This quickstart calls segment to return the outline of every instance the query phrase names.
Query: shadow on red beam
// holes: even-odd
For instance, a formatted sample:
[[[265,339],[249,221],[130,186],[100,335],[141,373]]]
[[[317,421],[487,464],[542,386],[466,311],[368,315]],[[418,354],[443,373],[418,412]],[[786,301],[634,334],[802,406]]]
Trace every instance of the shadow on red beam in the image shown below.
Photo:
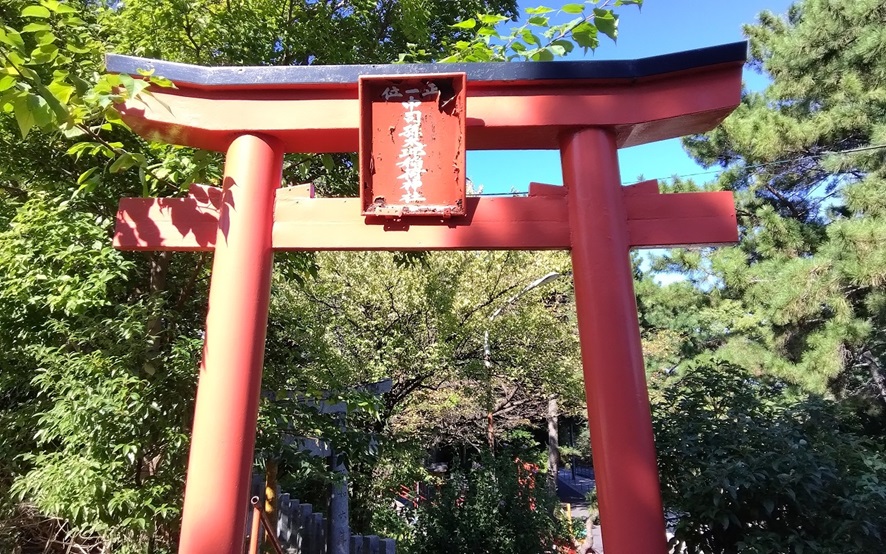
[[[570,249],[570,238],[565,191],[562,187],[533,183],[529,198],[467,198],[467,217],[444,220],[425,218],[384,219],[360,217],[360,200],[356,198],[303,198],[282,188],[275,205],[273,244],[275,250],[311,251],[316,250],[427,250]],[[736,242],[738,237],[733,197],[730,192],[658,194],[655,181],[624,188],[624,197],[628,221],[629,243],[632,247],[659,247],[724,244]],[[213,249],[216,236],[220,194],[209,187],[193,188],[191,197],[174,199],[129,198],[120,200],[114,246],[123,250],[161,250],[204,251]]]

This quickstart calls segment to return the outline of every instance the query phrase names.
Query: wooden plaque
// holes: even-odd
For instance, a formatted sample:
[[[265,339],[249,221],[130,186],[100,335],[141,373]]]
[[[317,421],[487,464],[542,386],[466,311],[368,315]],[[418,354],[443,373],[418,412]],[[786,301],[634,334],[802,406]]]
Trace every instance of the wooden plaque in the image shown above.
[[[362,215],[396,218],[408,216],[429,216],[445,219],[466,214],[465,165],[465,149],[466,77],[464,73],[397,76],[364,76],[359,79],[360,110],[360,179]]]

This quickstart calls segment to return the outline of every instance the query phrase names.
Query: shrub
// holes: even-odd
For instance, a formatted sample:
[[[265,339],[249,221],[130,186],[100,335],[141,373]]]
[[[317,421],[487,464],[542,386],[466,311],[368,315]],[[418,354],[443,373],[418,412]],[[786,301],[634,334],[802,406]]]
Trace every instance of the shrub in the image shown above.
[[[513,458],[503,456],[495,459],[487,457],[480,466],[468,471],[453,471],[432,500],[417,510],[415,553],[436,554],[442,552],[488,554],[536,554],[553,551],[554,541],[568,533],[554,516],[557,501],[546,489],[542,478],[538,474],[534,488],[518,476],[518,465]]]
[[[785,384],[758,378],[733,365],[715,361],[690,366],[680,377],[657,387],[653,407],[664,503],[669,514],[676,519],[675,535],[671,542],[678,552],[714,554],[723,553],[866,553],[882,551],[886,520],[886,460],[870,441],[863,437],[859,423],[832,401],[792,392]]]

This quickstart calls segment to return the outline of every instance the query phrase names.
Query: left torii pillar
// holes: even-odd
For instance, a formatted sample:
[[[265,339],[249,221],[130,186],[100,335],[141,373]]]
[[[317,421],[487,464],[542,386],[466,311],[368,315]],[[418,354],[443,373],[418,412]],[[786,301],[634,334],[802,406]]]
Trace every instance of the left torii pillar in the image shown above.
[[[251,473],[266,334],[272,265],[272,233],[275,192],[281,183],[283,147],[275,138],[244,133],[233,140],[227,150],[222,198],[215,244],[203,356],[200,371],[189,463],[191,468],[214,468],[213,471],[190,472],[186,486],[179,551],[185,553],[242,552],[246,513],[242,499],[247,498]]]

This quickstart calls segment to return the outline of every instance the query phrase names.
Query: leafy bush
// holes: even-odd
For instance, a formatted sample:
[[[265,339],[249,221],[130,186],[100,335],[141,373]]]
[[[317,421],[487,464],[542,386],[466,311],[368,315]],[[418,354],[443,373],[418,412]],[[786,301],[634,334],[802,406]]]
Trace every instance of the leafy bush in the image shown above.
[[[0,362],[0,445],[0,527],[13,527],[6,540],[0,530],[0,551],[10,552],[43,536],[64,537],[73,544],[99,544],[116,552],[172,551],[171,537],[177,534],[183,469],[187,451],[186,418],[192,411],[195,360],[201,341],[187,335],[186,318],[167,308],[160,294],[131,297],[126,284],[145,268],[140,259],[134,262],[112,248],[107,236],[112,220],[83,212],[82,202],[35,191],[19,208],[6,229],[0,229],[0,273],[7,278],[0,289]],[[157,312],[176,320],[161,333],[151,328]]]
[[[655,386],[653,408],[664,502],[669,515],[676,519],[676,531],[670,544],[685,553],[867,553],[881,551],[886,532],[886,460],[862,434],[859,422],[830,401],[817,397],[793,394],[785,385],[756,377],[733,365],[713,361],[693,365],[675,380]]]
[[[436,554],[441,552],[489,554],[536,554],[553,551],[554,540],[569,534],[554,516],[556,499],[547,492],[542,478],[538,474],[535,485],[531,488],[519,480],[517,466],[513,458],[503,456],[495,459],[487,458],[482,465],[469,471],[453,471],[446,482],[440,487],[435,499],[418,508],[414,552],[421,554]]]

